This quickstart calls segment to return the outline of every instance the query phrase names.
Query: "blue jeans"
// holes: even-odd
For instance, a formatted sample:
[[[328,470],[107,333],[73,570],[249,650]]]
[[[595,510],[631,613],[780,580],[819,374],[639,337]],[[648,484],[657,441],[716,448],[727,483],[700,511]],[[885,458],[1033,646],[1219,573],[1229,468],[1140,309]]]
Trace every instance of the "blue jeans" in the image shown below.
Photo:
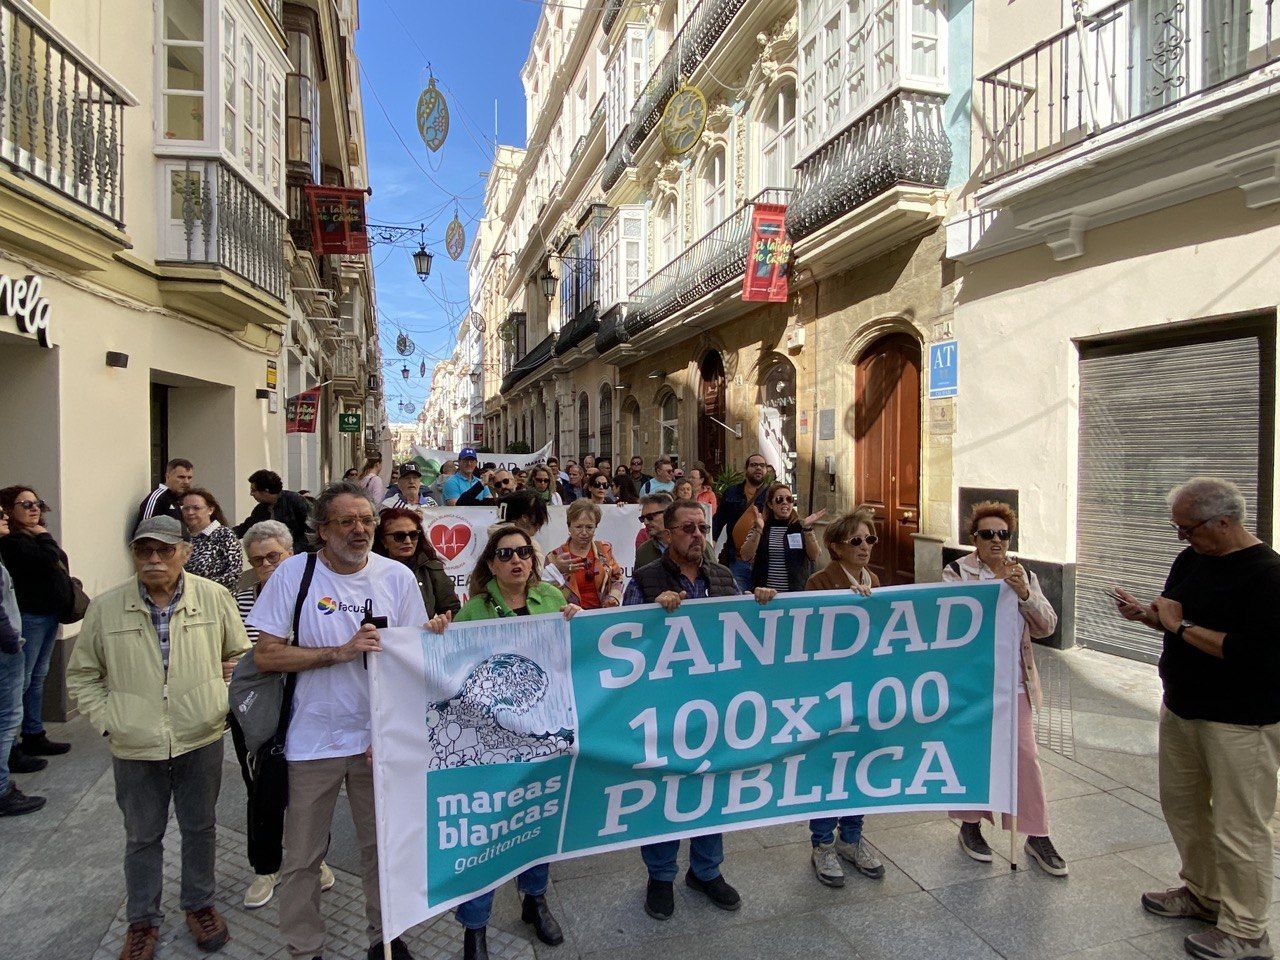
[[[721,833],[696,836],[690,839],[690,871],[699,879],[707,882],[720,875],[720,866],[723,861],[723,841]],[[670,882],[675,879],[677,872],[676,860],[680,841],[672,840],[641,846],[641,854],[651,879]]]
[[[738,559],[727,564],[740,590],[744,592],[752,592],[753,588],[752,581],[752,565],[746,561]]]
[[[490,890],[472,899],[461,904],[455,910],[456,919],[465,929],[476,929],[485,927],[489,921],[495,890]],[[549,879],[549,864],[544,863],[530,867],[517,876],[517,890],[524,895],[540,896],[546,893]]]
[[[855,844],[861,839],[864,818],[863,814],[839,817],[817,818],[810,821],[811,841],[814,847],[832,843],[834,840],[838,821],[840,839],[846,843]]]
[[[25,663],[24,654],[20,651],[12,654],[0,653],[0,797],[9,791],[9,753],[18,732],[22,716],[22,699],[25,681]]]
[[[24,736],[34,736],[43,732],[42,709],[45,680],[48,674],[59,624],[57,614],[38,614],[22,613],[22,635],[26,641],[23,652],[25,659],[25,691],[23,697],[23,716],[21,729]]]

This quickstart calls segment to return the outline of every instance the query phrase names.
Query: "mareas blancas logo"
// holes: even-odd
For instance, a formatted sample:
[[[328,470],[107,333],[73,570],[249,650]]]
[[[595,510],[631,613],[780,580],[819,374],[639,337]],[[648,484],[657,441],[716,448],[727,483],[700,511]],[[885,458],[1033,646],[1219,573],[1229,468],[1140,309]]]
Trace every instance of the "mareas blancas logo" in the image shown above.
[[[363,612],[364,606],[346,603],[328,596],[324,596],[317,601],[316,606],[319,611],[324,615],[330,615],[337,611],[346,612]]]

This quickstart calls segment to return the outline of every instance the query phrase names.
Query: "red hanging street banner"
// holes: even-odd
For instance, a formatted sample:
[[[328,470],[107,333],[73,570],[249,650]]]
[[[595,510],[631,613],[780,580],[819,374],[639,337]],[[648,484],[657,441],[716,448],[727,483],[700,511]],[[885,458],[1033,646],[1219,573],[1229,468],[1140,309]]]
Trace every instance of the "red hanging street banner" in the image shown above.
[[[791,249],[785,226],[786,205],[758,203],[753,206],[750,242],[742,296],[743,301],[784,302],[788,300],[788,277]]]
[[[315,433],[321,394],[321,387],[316,387],[289,398],[286,403],[286,433]]]
[[[352,255],[367,254],[370,250],[365,219],[365,190],[307,184],[304,188],[311,217],[314,252],[320,254],[343,254]]]

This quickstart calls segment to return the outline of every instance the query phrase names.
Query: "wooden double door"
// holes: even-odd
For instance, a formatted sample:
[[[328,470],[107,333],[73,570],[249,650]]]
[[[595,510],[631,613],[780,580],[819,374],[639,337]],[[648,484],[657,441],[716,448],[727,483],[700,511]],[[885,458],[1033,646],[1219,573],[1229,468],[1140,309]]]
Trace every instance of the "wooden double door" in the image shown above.
[[[856,489],[857,501],[874,509],[880,541],[873,550],[871,567],[883,585],[914,583],[914,533],[919,531],[921,435],[920,419],[921,345],[909,335],[894,334],[875,341],[856,361],[855,433]]]

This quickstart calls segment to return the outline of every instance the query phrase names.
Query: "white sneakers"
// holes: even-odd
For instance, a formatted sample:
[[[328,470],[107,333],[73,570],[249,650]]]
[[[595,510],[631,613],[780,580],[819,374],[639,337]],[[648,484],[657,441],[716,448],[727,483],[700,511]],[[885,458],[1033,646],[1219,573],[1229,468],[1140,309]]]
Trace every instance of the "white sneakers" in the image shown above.
[[[257,909],[269,903],[274,895],[274,890],[279,878],[277,873],[262,875],[256,875],[246,891],[243,904],[246,909]],[[320,865],[320,888],[322,892],[330,890],[336,884],[336,879],[330,867],[323,860]]]

